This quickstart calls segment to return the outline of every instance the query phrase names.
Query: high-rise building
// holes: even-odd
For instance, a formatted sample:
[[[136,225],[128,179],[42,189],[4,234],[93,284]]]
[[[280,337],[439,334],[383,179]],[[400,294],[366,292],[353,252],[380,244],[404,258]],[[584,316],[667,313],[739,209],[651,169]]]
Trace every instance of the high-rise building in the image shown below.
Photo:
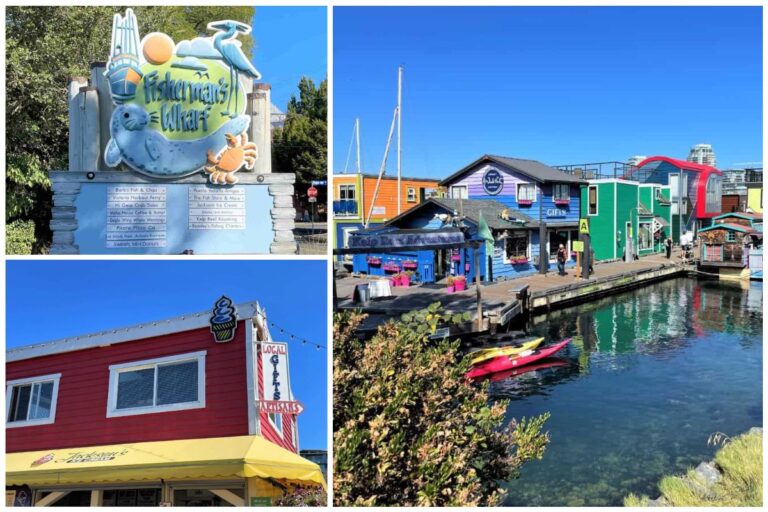
[[[688,156],[687,161],[716,167],[716,157],[711,144],[697,144],[691,148]]]

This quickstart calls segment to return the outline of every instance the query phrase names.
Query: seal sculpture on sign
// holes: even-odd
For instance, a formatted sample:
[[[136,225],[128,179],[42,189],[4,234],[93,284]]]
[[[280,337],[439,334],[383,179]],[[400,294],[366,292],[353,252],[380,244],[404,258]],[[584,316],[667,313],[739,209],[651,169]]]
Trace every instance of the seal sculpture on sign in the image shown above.
[[[149,126],[153,118],[141,107],[134,104],[125,104],[116,108],[112,116],[110,126],[111,138],[107,146],[104,157],[105,163],[113,168],[123,161],[140,172],[156,176],[179,177],[181,173],[192,174],[204,168],[208,162],[208,153],[217,154],[227,147],[229,138],[240,136],[249,128],[250,118],[245,115],[239,115],[228,121],[214,132],[202,138],[193,140],[171,140]]]

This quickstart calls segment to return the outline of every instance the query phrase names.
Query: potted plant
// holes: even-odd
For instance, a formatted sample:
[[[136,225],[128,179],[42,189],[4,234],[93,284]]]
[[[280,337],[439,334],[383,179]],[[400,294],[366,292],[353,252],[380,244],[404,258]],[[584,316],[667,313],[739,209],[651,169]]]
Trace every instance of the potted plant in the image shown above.
[[[462,275],[463,276],[456,276],[453,283],[454,285],[454,290],[457,292],[462,291],[466,289],[466,277]]]
[[[455,253],[453,253],[451,257],[451,260],[456,262],[461,261],[461,254],[457,252]]]
[[[453,276],[449,276],[446,281],[447,283],[447,289],[448,293],[453,293],[454,291],[454,284],[455,280]]]
[[[415,272],[411,271],[405,271],[400,274],[400,285],[404,287],[408,287],[410,286],[410,282]]]
[[[396,273],[392,275],[391,274],[390,281],[391,286],[395,287],[400,286],[401,281],[400,278],[400,273]]]

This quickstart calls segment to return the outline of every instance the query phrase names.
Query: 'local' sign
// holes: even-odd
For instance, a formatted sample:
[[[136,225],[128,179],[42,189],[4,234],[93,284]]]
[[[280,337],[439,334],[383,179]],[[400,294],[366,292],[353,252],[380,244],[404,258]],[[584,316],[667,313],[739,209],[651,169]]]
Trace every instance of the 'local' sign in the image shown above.
[[[273,414],[300,414],[305,409],[301,403],[293,399],[290,388],[288,362],[288,347],[287,343],[267,342],[261,342],[262,388],[263,397],[258,401],[258,406],[261,411]]]
[[[504,184],[504,178],[500,171],[490,167],[484,174],[482,180],[483,188],[488,195],[498,195],[502,191]]]
[[[108,166],[115,167],[122,163],[141,173],[154,177],[173,178],[192,174],[205,170],[213,184],[232,184],[238,181],[235,174],[242,166],[252,170],[257,156],[256,145],[248,141],[247,135],[250,119],[245,113],[246,99],[240,76],[257,79],[261,76],[241,49],[237,36],[250,33],[252,27],[236,21],[228,20],[209,23],[207,28],[216,33],[210,37],[200,37],[175,43],[168,35],[156,32],[148,34],[139,42],[138,25],[133,10],[127,9],[124,17],[116,14],[113,21],[111,53],[105,74],[109,82],[112,99],[116,106],[110,122],[111,137],[103,159]]]

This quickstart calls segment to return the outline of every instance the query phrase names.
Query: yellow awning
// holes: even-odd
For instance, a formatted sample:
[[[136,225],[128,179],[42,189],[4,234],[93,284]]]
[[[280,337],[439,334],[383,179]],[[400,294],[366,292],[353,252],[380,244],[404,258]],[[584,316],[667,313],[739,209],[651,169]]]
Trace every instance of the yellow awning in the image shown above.
[[[28,485],[32,486],[120,482],[134,482],[183,479],[203,479],[259,477],[306,485],[326,485],[318,465],[258,436],[229,437],[165,441],[11,453],[6,453],[6,485]]]

